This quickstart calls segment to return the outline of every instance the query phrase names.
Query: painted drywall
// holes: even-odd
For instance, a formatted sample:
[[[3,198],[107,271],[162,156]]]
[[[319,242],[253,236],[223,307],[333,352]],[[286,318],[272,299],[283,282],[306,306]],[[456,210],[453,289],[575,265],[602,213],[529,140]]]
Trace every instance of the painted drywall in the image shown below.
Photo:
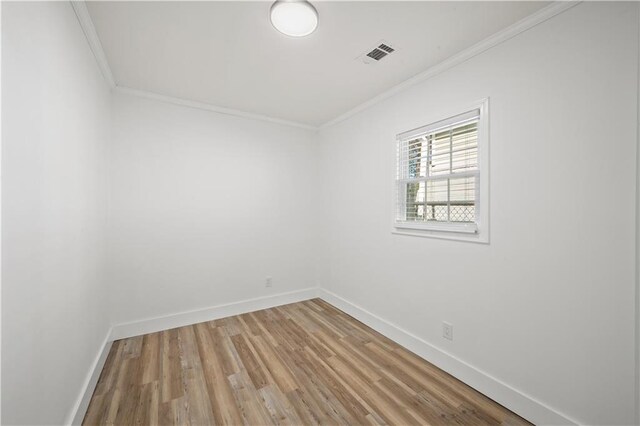
[[[638,35],[638,55],[639,59],[638,70],[638,108],[637,112],[638,116],[637,131],[636,160],[636,231],[635,235],[636,239],[635,244],[636,261],[635,280],[635,300],[636,304],[635,309],[635,323],[636,327],[635,354],[636,369],[635,374],[636,407],[635,416],[635,423],[640,425],[640,7],[638,11],[639,26]]]
[[[583,3],[453,68],[320,132],[322,244],[320,286],[413,334],[577,422],[588,424],[632,424],[634,420],[634,269],[636,153],[638,74],[638,5],[633,3]],[[395,144],[395,134],[425,125],[487,96],[490,100],[490,245],[391,234]],[[442,339],[442,321],[454,324],[454,341]]]
[[[69,2],[23,3],[3,2],[2,7],[2,267],[2,424],[61,424],[67,420],[108,331],[105,278],[106,180],[106,150],[110,129],[110,92],[98,68]]]
[[[111,150],[109,228],[109,257],[113,323],[136,321],[316,286],[315,272],[319,186],[317,176],[316,133],[307,130],[227,115],[116,93],[113,99],[113,138]],[[265,286],[267,276],[272,278],[272,287]]]
[[[393,323],[576,421],[596,424],[633,422],[633,297],[637,107],[637,4],[583,4],[469,61],[389,99],[317,135],[308,131],[117,94],[111,99],[68,3],[4,3],[3,8],[3,177],[2,422],[7,423],[62,423],[68,417],[109,326],[309,288],[319,283],[332,292]],[[439,118],[442,112],[462,108],[488,95],[491,99],[491,244],[483,245],[392,235],[390,229],[395,134]],[[453,322],[455,340],[449,343],[441,338],[441,320]],[[273,278],[273,287],[264,287],[266,276]]]

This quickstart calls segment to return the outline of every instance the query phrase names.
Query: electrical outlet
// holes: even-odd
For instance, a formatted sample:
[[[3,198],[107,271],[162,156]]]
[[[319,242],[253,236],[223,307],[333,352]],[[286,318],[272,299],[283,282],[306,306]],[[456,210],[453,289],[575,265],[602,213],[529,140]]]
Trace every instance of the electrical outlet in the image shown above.
[[[268,277],[266,278],[265,287],[272,287],[272,277]]]
[[[449,323],[445,322],[443,322],[443,336],[444,338],[452,341],[453,339],[453,325]]]

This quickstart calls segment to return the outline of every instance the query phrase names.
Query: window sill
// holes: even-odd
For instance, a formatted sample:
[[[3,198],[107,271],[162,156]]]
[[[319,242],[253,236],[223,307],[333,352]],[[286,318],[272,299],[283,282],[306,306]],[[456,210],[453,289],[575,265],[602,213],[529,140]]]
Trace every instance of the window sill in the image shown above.
[[[439,222],[423,223],[401,222],[396,222],[395,227],[399,229],[404,229],[418,231],[429,231],[448,232],[470,234],[475,234],[479,231],[476,223],[451,223],[449,222],[445,223]]]
[[[488,232],[480,232],[476,224],[429,223],[425,224],[401,223],[395,222],[392,228],[392,234],[419,237],[453,240],[489,244]]]

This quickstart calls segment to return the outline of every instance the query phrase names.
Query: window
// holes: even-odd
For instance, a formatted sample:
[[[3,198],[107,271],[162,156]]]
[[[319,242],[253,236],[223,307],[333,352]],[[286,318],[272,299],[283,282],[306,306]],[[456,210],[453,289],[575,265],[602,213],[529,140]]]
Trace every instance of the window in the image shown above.
[[[421,232],[428,236],[448,234],[458,238],[488,241],[485,234],[480,239],[479,234],[487,231],[485,218],[487,211],[481,209],[486,201],[487,185],[483,185],[486,177],[481,162],[487,142],[486,119],[486,100],[482,105],[462,114],[398,135],[395,218],[394,227],[401,231]]]

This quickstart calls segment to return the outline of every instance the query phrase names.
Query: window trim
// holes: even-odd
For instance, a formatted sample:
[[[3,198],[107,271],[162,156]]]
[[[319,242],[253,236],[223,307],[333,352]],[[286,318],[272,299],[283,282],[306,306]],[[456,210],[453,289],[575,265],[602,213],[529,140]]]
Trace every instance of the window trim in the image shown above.
[[[393,146],[393,157],[394,165],[393,169],[392,214],[392,234],[446,239],[484,243],[489,243],[489,98],[485,98],[479,101],[461,108],[457,108],[457,112],[438,118],[429,120],[430,124],[397,134]],[[428,132],[431,132],[472,115],[477,110],[479,110],[478,132],[478,172],[469,172],[476,177],[479,184],[476,185],[476,222],[470,223],[437,222],[427,223],[416,223],[396,221],[397,212],[398,182],[397,176],[398,164],[398,149],[400,141]]]

